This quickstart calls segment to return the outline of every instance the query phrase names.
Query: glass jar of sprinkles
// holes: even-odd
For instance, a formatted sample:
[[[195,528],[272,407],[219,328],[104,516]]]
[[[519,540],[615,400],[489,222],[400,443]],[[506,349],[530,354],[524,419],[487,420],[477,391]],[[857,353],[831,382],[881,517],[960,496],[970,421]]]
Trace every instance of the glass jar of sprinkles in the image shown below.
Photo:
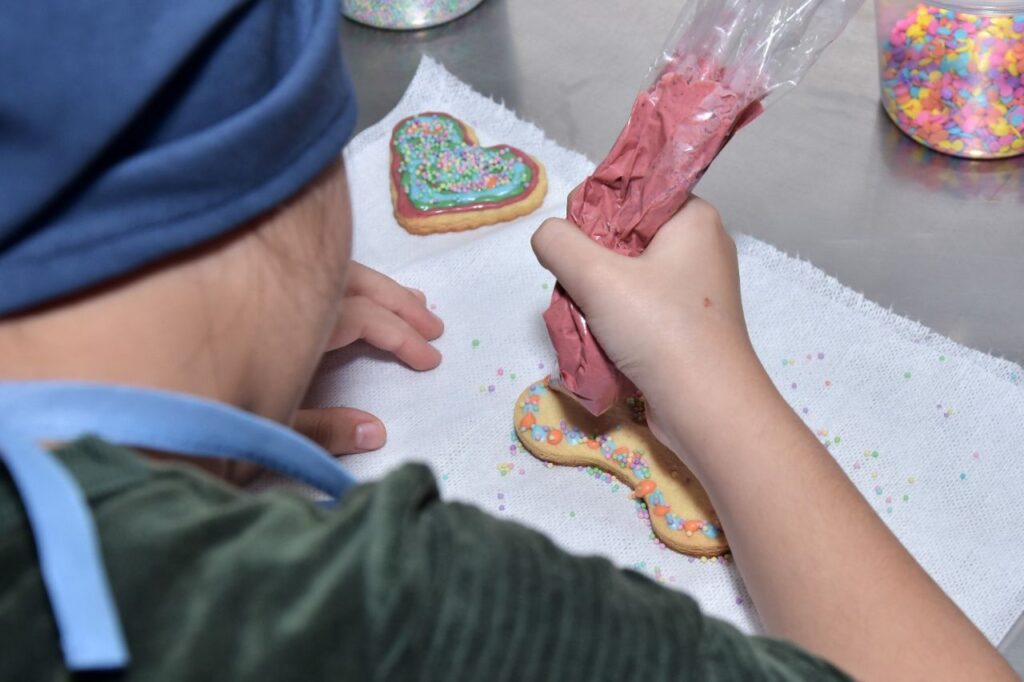
[[[960,2],[920,2],[913,0],[875,0],[878,32],[881,97],[885,111],[901,130],[918,142],[943,153],[975,159],[1005,158],[1024,154],[1024,0],[964,0]]]
[[[344,16],[358,22],[378,28],[398,30],[424,29],[451,21],[465,14],[480,4],[483,0],[341,0],[341,9]]]

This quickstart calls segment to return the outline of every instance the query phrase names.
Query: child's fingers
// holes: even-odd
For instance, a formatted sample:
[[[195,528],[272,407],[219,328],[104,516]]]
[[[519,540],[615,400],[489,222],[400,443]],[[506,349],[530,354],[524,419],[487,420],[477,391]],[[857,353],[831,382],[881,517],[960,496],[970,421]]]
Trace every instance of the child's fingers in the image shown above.
[[[297,413],[293,428],[328,451],[334,454],[350,454],[379,449],[386,443],[386,431],[384,425],[373,415],[356,409],[341,407],[305,409]]]
[[[412,293],[420,302],[421,304],[426,305],[427,301],[426,296],[424,292],[418,289],[411,287],[406,287],[406,289]]]
[[[420,332],[398,315],[365,296],[353,296],[345,299],[340,321],[329,343],[329,349],[344,347],[360,339],[375,347],[393,354],[400,360],[412,368],[420,371],[432,369],[441,363],[441,355]]]
[[[620,256],[598,244],[571,222],[551,217],[543,223],[533,236],[531,242],[534,251],[542,266],[554,274],[558,281],[581,307],[588,308],[588,299],[599,291],[602,281]]]
[[[404,287],[385,275],[358,263],[352,263],[347,292],[348,296],[363,296],[374,301],[403,319],[424,337],[430,340],[438,338],[443,332],[444,326],[442,321],[426,308],[426,296],[420,292]]]
[[[695,251],[710,256],[717,253],[716,242],[732,241],[723,227],[721,218],[714,206],[694,194],[675,215],[671,217],[659,230],[652,239],[647,249],[640,257],[648,261],[661,261],[672,267],[684,261]]]

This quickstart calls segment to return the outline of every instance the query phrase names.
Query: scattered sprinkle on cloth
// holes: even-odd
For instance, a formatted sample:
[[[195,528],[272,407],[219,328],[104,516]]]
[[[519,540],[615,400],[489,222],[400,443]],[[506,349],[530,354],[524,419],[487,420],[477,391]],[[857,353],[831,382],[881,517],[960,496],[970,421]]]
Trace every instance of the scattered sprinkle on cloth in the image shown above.
[[[469,502],[544,532],[570,552],[602,556],[694,596],[705,610],[751,633],[760,631],[757,614],[731,561],[699,561],[667,550],[654,539],[643,507],[629,498],[629,489],[604,473],[545,465],[518,446],[512,427],[513,402],[525,386],[553,371],[554,355],[541,318],[555,282],[533,257],[528,239],[544,218],[564,215],[566,194],[594,168],[590,160],[547,139],[542,131],[458,80],[437,63],[425,57],[403,99],[389,115],[354,139],[345,151],[355,216],[354,258],[426,293],[432,309],[446,321],[446,332],[436,344],[446,358],[438,369],[420,374],[362,345],[330,354],[318,374],[308,400],[310,405],[346,405],[372,411],[386,422],[390,439],[382,451],[344,458],[345,465],[361,480],[375,479],[407,461],[426,461],[433,469],[446,499]],[[966,348],[875,305],[818,270],[746,235],[738,235],[744,304],[755,348],[778,387],[893,531],[994,644],[1002,638],[1024,608],[1024,374],[1019,366]],[[525,218],[468,232],[421,237],[410,235],[394,221],[389,193],[388,148],[392,126],[401,118],[424,111],[447,111],[475,128],[483,145],[509,143],[539,158],[547,166],[550,188],[542,208]]]

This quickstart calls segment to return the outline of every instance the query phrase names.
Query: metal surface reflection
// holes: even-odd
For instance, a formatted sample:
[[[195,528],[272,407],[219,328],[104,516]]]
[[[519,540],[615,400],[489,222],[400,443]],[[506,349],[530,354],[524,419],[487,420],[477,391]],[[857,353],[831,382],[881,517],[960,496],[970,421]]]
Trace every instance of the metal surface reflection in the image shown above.
[[[382,31],[350,21],[342,22],[341,38],[347,64],[352,74],[360,105],[358,129],[363,129],[386,115],[398,102],[412,78],[423,55],[428,55],[440,62],[462,80],[472,83],[475,89],[504,102],[513,109],[517,108],[519,87],[522,77],[518,70],[517,46],[509,27],[507,0],[488,0],[469,13],[443,25],[427,30],[401,31]]]
[[[940,193],[960,199],[974,199],[989,202],[1011,202],[1024,203],[1024,162],[1020,159],[986,160],[971,160],[954,157],[936,152],[917,143],[908,137],[879,109],[879,123],[882,133],[879,137],[882,158],[890,172],[901,180],[908,180],[929,191]]]

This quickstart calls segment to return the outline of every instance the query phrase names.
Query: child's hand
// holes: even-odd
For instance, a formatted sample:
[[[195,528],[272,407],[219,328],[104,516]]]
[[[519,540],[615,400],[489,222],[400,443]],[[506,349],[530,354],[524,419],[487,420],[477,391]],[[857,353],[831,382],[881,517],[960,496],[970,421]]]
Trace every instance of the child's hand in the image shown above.
[[[327,350],[335,350],[360,340],[391,353],[415,370],[429,370],[441,363],[441,354],[428,342],[439,337],[443,331],[443,322],[426,308],[426,296],[420,291],[404,287],[384,275],[352,261],[344,297],[341,303],[341,317],[328,342]],[[386,431],[382,422],[373,414],[347,407],[299,409],[292,427],[333,454],[350,454],[379,449],[386,442]],[[185,461],[223,479],[241,485],[249,484],[264,471],[262,467],[244,462],[214,458],[184,458],[151,452],[151,458],[166,461]]]
[[[548,219],[533,237],[533,247],[541,263],[552,272],[584,312],[590,329],[614,364],[644,393],[655,416],[673,404],[707,400],[714,386],[713,377],[727,367],[738,367],[745,371],[758,365],[750,345],[741,306],[736,248],[713,206],[695,196],[661,228],[643,255],[633,258],[617,254],[593,242],[573,224],[557,219]],[[656,431],[664,435],[665,429],[655,421]]]
[[[388,277],[360,264],[351,262],[345,296],[341,304],[341,317],[328,343],[328,350],[335,350],[361,340],[390,353],[413,369],[428,370],[440,365],[442,355],[429,343],[443,333],[443,322],[426,307],[426,296],[422,292],[404,287]],[[300,410],[293,425],[296,429],[332,453],[346,454],[378,449],[386,442],[386,430],[380,420],[372,414],[346,407],[331,408]]]
[[[722,523],[735,561],[769,634],[795,642],[828,659],[859,679],[1014,679],[1011,669],[984,637],[903,548],[819,440],[779,394],[751,348],[741,307],[735,246],[712,207],[694,198],[657,233],[646,252],[635,258],[620,255],[594,243],[570,222],[549,219],[534,236],[534,251],[586,314],[588,325],[612,361],[643,391],[648,401],[648,419],[657,437],[683,458],[703,484]],[[863,627],[877,612],[888,614],[876,627]]]
[[[427,308],[425,295],[420,291],[404,287],[385,275],[353,261],[350,265],[345,296],[341,306],[341,316],[326,349],[333,350],[347,346],[358,340],[363,340],[375,347],[393,354],[411,368],[422,371],[432,369],[441,363],[441,355],[429,342],[440,337],[444,329],[443,322]]]

